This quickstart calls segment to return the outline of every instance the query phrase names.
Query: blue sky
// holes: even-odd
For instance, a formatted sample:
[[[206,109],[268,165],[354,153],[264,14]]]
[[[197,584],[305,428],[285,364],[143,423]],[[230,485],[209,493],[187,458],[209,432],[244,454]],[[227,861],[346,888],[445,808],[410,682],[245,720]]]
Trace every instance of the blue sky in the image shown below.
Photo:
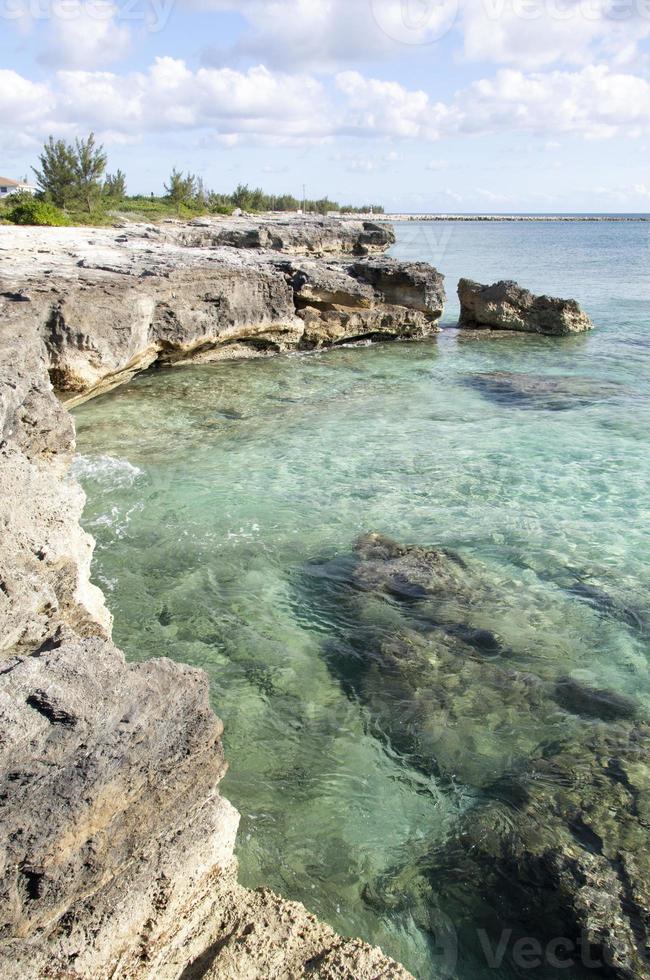
[[[215,190],[228,191],[240,180],[277,192],[302,190],[360,204],[374,199],[394,211],[650,211],[650,176],[647,163],[650,143],[650,0],[190,0],[0,0],[0,175],[24,176],[48,134],[70,138],[94,129],[109,151],[109,168],[125,170],[130,192],[160,192],[172,166],[194,171]]]

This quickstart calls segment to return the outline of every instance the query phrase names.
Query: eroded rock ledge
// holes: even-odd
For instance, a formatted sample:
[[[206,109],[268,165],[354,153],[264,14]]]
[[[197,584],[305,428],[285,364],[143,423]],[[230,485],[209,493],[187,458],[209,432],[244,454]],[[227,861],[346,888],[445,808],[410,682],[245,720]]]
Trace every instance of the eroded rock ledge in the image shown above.
[[[170,360],[241,346],[247,353],[328,343],[361,333],[418,334],[435,328],[443,290],[436,272],[358,259],[329,266],[253,252],[188,247],[167,240],[184,233],[175,225],[160,247],[151,247],[148,229],[117,231],[1,229],[0,338],[0,700],[0,974],[6,978],[295,978],[407,978],[411,975],[380,952],[356,940],[343,940],[301,908],[266,891],[250,892],[237,884],[233,849],[239,816],[217,788],[226,768],[220,741],[221,725],[210,709],[206,677],[199,671],[163,660],[128,665],[111,640],[111,621],[100,592],[88,581],[92,542],[79,526],[84,494],[67,476],[75,445],[72,420],[53,393],[50,377],[76,397],[107,389],[163,355]]]
[[[254,237],[249,222],[225,226],[223,221],[183,224],[173,223],[161,226],[131,225],[121,229],[28,229],[0,228],[0,281],[7,302],[30,303],[48,352],[50,375],[55,387],[71,404],[122,383],[153,364],[261,356],[293,350],[311,350],[361,339],[422,337],[436,332],[445,299],[443,277],[430,265],[400,262],[371,255],[393,242],[392,229],[359,222],[283,222],[262,224]],[[287,245],[290,255],[272,248],[255,248],[255,241]],[[306,238],[313,246],[302,255],[294,254]],[[315,259],[312,254],[334,253],[337,248],[345,249],[334,257]]]

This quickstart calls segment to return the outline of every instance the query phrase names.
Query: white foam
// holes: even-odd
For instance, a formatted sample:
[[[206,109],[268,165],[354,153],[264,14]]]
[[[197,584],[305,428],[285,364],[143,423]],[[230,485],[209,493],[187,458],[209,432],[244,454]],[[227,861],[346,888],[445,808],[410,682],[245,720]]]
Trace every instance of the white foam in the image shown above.
[[[144,472],[139,468],[125,459],[116,458],[109,455],[92,456],[76,455],[71,470],[71,475],[80,482],[91,481],[99,484],[107,489],[121,489],[131,487],[137,478]]]

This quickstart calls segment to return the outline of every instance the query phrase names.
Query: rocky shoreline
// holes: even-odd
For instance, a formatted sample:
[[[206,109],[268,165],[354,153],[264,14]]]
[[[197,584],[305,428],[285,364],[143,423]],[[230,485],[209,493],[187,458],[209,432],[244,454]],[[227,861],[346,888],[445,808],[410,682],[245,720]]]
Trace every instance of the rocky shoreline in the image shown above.
[[[111,621],[101,593],[89,582],[93,542],[79,527],[84,495],[68,474],[74,451],[74,426],[66,408],[125,382],[147,367],[314,350],[364,340],[427,337],[437,333],[445,299],[443,277],[429,265],[391,261],[382,254],[394,240],[391,228],[362,221],[251,221],[236,219],[104,229],[0,229],[0,509],[4,539],[0,551],[0,748],[2,755],[0,822],[3,840],[0,963],[5,977],[292,977],[407,978],[405,969],[359,941],[342,939],[300,907],[265,891],[250,892],[237,884],[234,846],[239,816],[217,789],[226,768],[220,741],[221,725],[210,709],[206,679],[201,672],[163,660],[128,665],[111,640]],[[367,587],[382,591],[387,581],[410,582],[412,552],[373,542],[360,552],[359,574]],[[629,943],[616,951],[615,977],[629,977]],[[415,575],[419,599],[430,581],[429,557],[416,553],[426,581]],[[567,868],[557,868],[567,897],[576,892]],[[409,672],[430,668],[409,653]],[[598,935],[606,935],[607,910],[597,918]],[[557,800],[540,801],[560,822]],[[397,648],[381,654],[395,661],[404,655]],[[464,634],[458,642],[463,649],[474,642]],[[372,698],[372,676],[365,693]]]
[[[444,303],[443,277],[429,265],[390,261],[380,255],[394,240],[392,230],[358,222],[323,221],[256,225],[237,219],[229,221],[167,223],[160,226],[133,225],[120,229],[0,229],[0,275],[6,304],[21,304],[37,322],[48,351],[50,377],[56,389],[70,405],[120,384],[155,363],[165,364],[264,356],[295,350],[312,350],[361,339],[422,337],[435,333]],[[311,242],[310,252],[304,252],[306,238]]]
[[[299,906],[265,891],[250,892],[237,884],[234,847],[239,815],[218,792],[226,767],[220,740],[221,725],[209,706],[207,679],[201,672],[163,660],[129,665],[111,640],[111,620],[101,593],[89,582],[93,542],[79,527],[84,495],[68,474],[75,447],[73,421],[53,391],[52,380],[72,402],[120,384],[151,363],[211,356],[255,356],[305,343],[316,346],[363,333],[429,333],[438,315],[441,278],[432,270],[383,265],[367,253],[391,243],[391,233],[337,224],[314,229],[314,251],[348,253],[351,262],[339,271],[302,255],[293,259],[286,226],[273,233],[286,251],[259,251],[240,222],[225,229],[239,237],[239,246],[213,246],[211,237],[224,229],[174,225],[162,229],[50,231],[2,229],[0,353],[0,651],[0,828],[2,835],[0,970],[5,978],[278,977],[408,978],[406,970],[358,940],[343,940]],[[406,306],[394,304],[403,289]],[[201,245],[179,241],[189,235]]]

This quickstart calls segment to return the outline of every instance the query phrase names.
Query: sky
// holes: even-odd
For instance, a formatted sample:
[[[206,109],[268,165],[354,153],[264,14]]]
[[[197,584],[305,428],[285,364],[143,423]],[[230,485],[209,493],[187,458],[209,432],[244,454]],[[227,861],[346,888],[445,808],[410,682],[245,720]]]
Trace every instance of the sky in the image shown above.
[[[390,211],[495,212],[650,212],[650,0],[128,0],[0,0],[0,175],[16,178],[29,174],[48,135],[70,139],[94,131],[108,151],[109,169],[126,171],[129,193],[160,193],[173,166],[199,175],[210,189],[228,193],[240,181],[277,193],[303,194],[359,204],[375,201]]]

